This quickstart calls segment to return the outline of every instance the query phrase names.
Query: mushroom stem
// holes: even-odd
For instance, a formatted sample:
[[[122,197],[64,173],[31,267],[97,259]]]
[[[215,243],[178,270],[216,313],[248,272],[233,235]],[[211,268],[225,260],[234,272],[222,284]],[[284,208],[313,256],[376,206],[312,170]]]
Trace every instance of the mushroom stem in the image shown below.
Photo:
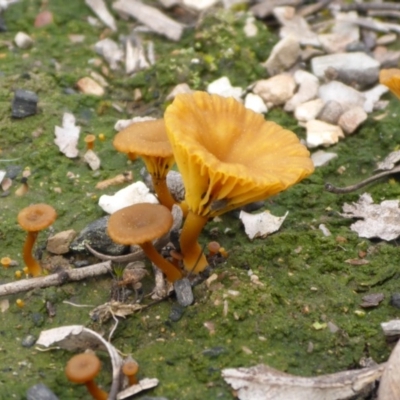
[[[151,261],[159,268],[163,271],[167,278],[169,282],[174,282],[182,278],[182,274],[180,270],[171,263],[161,256],[161,254],[156,250],[151,242],[145,242],[140,245],[144,252]]]
[[[85,383],[88,391],[95,400],[107,400],[108,398],[108,393],[98,387],[94,380],[91,380]]]
[[[207,267],[208,263],[197,240],[203,228],[208,221],[208,217],[198,215],[189,210],[182,229],[180,240],[181,253],[183,254],[183,260],[186,270],[196,272],[203,271]]]
[[[173,205],[177,203],[169,191],[165,177],[160,179],[154,176],[152,176],[152,178],[154,189],[159,200],[161,204],[165,206],[170,210],[172,209]]]
[[[23,249],[23,258],[26,265],[28,268],[30,276],[31,275],[34,277],[41,275],[42,269],[38,262],[32,255],[32,250],[38,234],[38,231],[28,231],[25,243]]]

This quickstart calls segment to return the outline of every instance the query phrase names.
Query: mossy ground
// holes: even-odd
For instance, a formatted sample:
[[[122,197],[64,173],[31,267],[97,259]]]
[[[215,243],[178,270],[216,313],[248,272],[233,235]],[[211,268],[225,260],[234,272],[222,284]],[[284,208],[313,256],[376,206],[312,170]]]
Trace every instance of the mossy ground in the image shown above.
[[[263,363],[293,374],[310,375],[356,368],[361,358],[371,356],[378,362],[385,361],[390,353],[379,324],[398,316],[398,310],[389,305],[389,298],[399,287],[398,244],[361,239],[349,229],[350,222],[339,215],[343,203],[357,200],[359,193],[338,196],[323,190],[326,180],[343,187],[371,174],[376,162],[397,146],[400,140],[397,120],[400,104],[392,98],[387,117],[377,122],[371,116],[358,132],[330,149],[339,157],[314,173],[309,179],[264,204],[275,215],[289,214],[280,231],[267,238],[249,242],[236,215],[224,215],[221,222],[210,222],[201,239],[203,243],[215,238],[229,250],[229,259],[218,268],[219,279],[209,288],[203,285],[195,289],[196,304],[186,309],[180,321],[172,322],[168,319],[175,300],[166,301],[120,321],[112,342],[124,354],[130,353],[139,361],[142,376],[157,377],[161,384],[149,394],[175,399],[233,399],[232,391],[221,378],[221,369]],[[210,13],[198,27],[187,30],[181,42],[173,43],[152,35],[143,35],[144,41],[153,40],[158,61],[154,67],[131,78],[120,72],[109,72],[107,94],[101,98],[64,92],[91,71],[102,71],[87,62],[96,56],[92,48],[104,29],[92,27],[85,21],[90,12],[81,2],[52,1],[49,5],[56,22],[47,28],[33,29],[33,21],[41,6],[39,1],[24,0],[10,7],[5,14],[8,31],[0,36],[0,169],[13,165],[31,169],[30,190],[24,197],[16,197],[14,185],[10,196],[0,198],[0,256],[9,256],[22,264],[21,249],[25,234],[16,223],[17,211],[31,203],[44,202],[54,205],[59,215],[53,227],[56,232],[72,228],[78,231],[104,214],[97,205],[98,195],[115,192],[115,186],[101,192],[94,189],[97,182],[133,168],[137,180],[140,162],[131,165],[111,147],[115,120],[138,115],[161,116],[166,106],[165,96],[176,83],[187,82],[195,89],[204,89],[207,83],[226,74],[234,84],[245,86],[266,75],[260,65],[277,39],[259,23],[259,37],[247,40],[242,33],[243,19],[222,12]],[[62,399],[83,399],[88,397],[83,388],[68,383],[62,372],[71,353],[60,350],[45,352],[21,346],[21,340],[30,334],[37,337],[42,330],[69,324],[82,324],[108,336],[114,322],[100,326],[90,319],[89,310],[109,300],[113,277],[107,276],[93,280],[12,296],[9,309],[0,314],[0,397],[24,399],[27,388],[39,382],[45,383]],[[73,112],[83,133],[104,133],[105,142],[97,141],[96,150],[103,162],[99,173],[92,173],[80,159],[72,160],[60,154],[53,142],[55,125],[60,125],[64,111]],[[33,89],[40,98],[40,113],[20,121],[11,119],[10,106],[15,88]],[[376,201],[399,198],[400,186],[397,180],[385,180],[368,188]],[[8,44],[20,29],[32,35],[36,43],[31,50],[9,49]],[[304,132],[292,117],[279,110],[273,110],[267,116],[302,136]],[[386,300],[378,307],[359,313],[362,295],[383,292]],[[98,381],[107,388],[110,383],[110,366],[106,355],[101,355],[104,367]],[[358,257],[360,251],[366,252],[369,264],[356,266],[345,262]],[[328,328],[317,330],[315,324],[330,321],[341,329],[333,335]],[[67,37],[72,33],[86,35],[83,44],[72,44]],[[14,270],[1,269],[0,282],[12,281]],[[118,21],[119,33],[129,33],[134,23]],[[258,275],[263,286],[252,284],[247,274],[249,269]],[[56,308],[55,317],[48,317],[45,301],[50,301]],[[135,103],[132,99],[135,87],[142,90],[143,100]],[[77,308],[65,303],[63,299],[92,306],[88,308]],[[326,238],[318,228],[323,222],[333,235]],[[46,232],[40,234],[37,248],[44,247]],[[14,304],[18,296],[27,305],[21,310]],[[214,324],[214,336],[204,325],[205,321]],[[118,103],[125,112],[117,112],[111,103]],[[345,173],[337,173],[340,166],[345,166]],[[74,180],[67,177],[69,171],[75,174]],[[189,63],[195,57],[201,62]],[[152,286],[150,277],[145,287]],[[83,138],[78,146],[84,149]]]

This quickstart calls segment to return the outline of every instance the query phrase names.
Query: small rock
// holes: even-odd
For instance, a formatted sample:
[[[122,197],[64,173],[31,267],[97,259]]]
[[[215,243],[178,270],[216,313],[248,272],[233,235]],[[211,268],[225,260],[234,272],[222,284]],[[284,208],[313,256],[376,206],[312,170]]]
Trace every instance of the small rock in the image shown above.
[[[14,97],[12,104],[12,118],[24,118],[33,115],[37,113],[37,109],[38,97],[34,92],[28,90],[20,89],[16,89]]]
[[[297,70],[294,74],[294,79],[298,86],[298,90],[291,99],[287,101],[284,107],[284,111],[290,112],[294,111],[297,106],[304,103],[316,98],[318,93],[319,84],[319,80],[315,76],[308,72],[303,70]]]
[[[368,113],[373,111],[376,109],[376,105],[380,103],[379,102],[381,96],[389,91],[388,87],[384,85],[380,84],[377,85],[368,91],[364,91],[363,94],[365,98],[365,101],[363,106],[364,110]]]
[[[68,253],[70,250],[70,245],[73,240],[76,236],[76,231],[72,229],[66,231],[60,232],[50,237],[47,242],[46,250],[54,254],[58,254],[59,255]]]
[[[319,167],[327,165],[331,160],[336,158],[339,156],[335,153],[329,152],[327,152],[323,150],[319,150],[315,152],[311,155],[312,162],[313,160],[314,167]]]
[[[287,74],[280,74],[268,79],[260,80],[256,82],[253,91],[256,95],[258,95],[263,99],[266,104],[268,108],[275,106],[281,105],[285,103],[293,96],[296,86],[295,80],[291,75]]]
[[[338,124],[343,130],[347,134],[349,135],[355,132],[358,127],[368,118],[367,114],[362,107],[358,106],[350,109],[342,114],[339,119]]]
[[[211,358],[216,358],[222,354],[227,352],[226,348],[222,346],[215,346],[215,347],[204,350],[202,353],[204,355]]]
[[[279,41],[273,48],[268,58],[264,64],[262,64],[267,70],[270,76],[273,76],[284,72],[291,68],[297,61],[300,56],[300,46],[298,41],[295,37],[291,36],[287,36]]]
[[[32,335],[27,335],[23,340],[22,338],[21,344],[23,347],[28,348],[32,347],[36,342],[36,337]]]
[[[31,48],[34,42],[32,38],[27,34],[23,32],[18,32],[15,37],[14,40],[16,44],[19,48],[26,49]]]
[[[298,38],[300,44],[304,46],[308,45],[318,47],[320,47],[320,43],[317,34],[312,31],[305,19],[296,13],[296,9],[294,7],[286,6],[280,7],[273,7],[273,13],[275,17],[279,22],[282,26],[278,35],[283,38],[289,36],[293,37]]]
[[[174,282],[174,287],[177,300],[179,304],[180,305],[184,307],[191,305],[194,301],[194,298],[192,288],[190,282],[188,278],[183,278]]]
[[[400,58],[400,51],[389,50],[385,47],[381,46],[377,46],[374,50],[373,55],[376,60],[380,63],[381,67],[387,69],[392,68],[396,68],[399,66]]]
[[[228,97],[234,97],[236,100],[241,101],[241,96],[244,90],[240,87],[233,87],[230,82],[229,77],[224,76],[210,83],[207,87],[207,92],[211,94],[217,94],[221,96]]]
[[[166,98],[166,100],[172,100],[179,94],[192,93],[192,91],[187,83],[183,83],[176,85],[168,95]]]
[[[188,7],[194,10],[198,11],[202,11],[207,9],[211,7],[216,4],[218,0],[183,0],[183,4]]]
[[[391,305],[397,308],[400,308],[400,293],[395,293],[391,295],[390,303]]]
[[[36,16],[34,23],[34,26],[38,28],[38,27],[42,27],[50,24],[53,23],[53,15],[50,11],[46,10],[41,12]]]
[[[113,242],[107,234],[107,225],[109,217],[108,215],[89,224],[81,231],[76,239],[71,243],[70,248],[72,251],[79,252],[87,252],[85,245],[87,243],[94,249],[103,254],[116,255],[121,255],[126,254],[129,250],[129,246],[120,245]]]
[[[97,54],[101,55],[107,62],[112,70],[118,70],[119,64],[123,61],[124,57],[124,52],[116,42],[109,38],[105,38],[95,44],[94,48]]]
[[[96,96],[103,96],[105,92],[103,87],[98,83],[96,81],[89,77],[84,77],[79,80],[76,84],[77,87],[79,91],[85,94]]]
[[[317,116],[317,119],[332,124],[336,125],[341,115],[344,111],[343,106],[342,108],[341,104],[334,100],[329,100],[331,101],[326,102]]]
[[[380,46],[383,46],[396,42],[397,38],[398,37],[396,33],[389,33],[381,36],[376,40],[376,44]]]
[[[338,126],[329,124],[322,121],[316,120],[311,120],[306,123],[307,136],[306,141],[307,147],[312,148],[320,146],[329,146],[338,142],[340,138],[345,138],[342,129]]]
[[[177,171],[172,170],[167,173],[166,181],[168,189],[175,200],[179,202],[183,201],[185,196],[185,188],[183,182],[181,173]],[[150,191],[154,192],[153,182],[151,176],[144,167],[141,171],[141,175],[146,185],[150,190]]]
[[[173,322],[178,322],[182,317],[185,311],[185,307],[182,306],[178,304],[174,304],[171,309],[171,311],[169,315],[169,319]]]
[[[332,322],[330,320],[327,324],[327,326],[328,328],[331,333],[335,333],[339,331],[339,327],[335,324]]]
[[[243,29],[244,33],[246,37],[253,37],[257,36],[258,32],[258,29],[255,23],[255,19],[254,16],[248,16],[246,19],[245,25]]]
[[[58,400],[58,398],[47,386],[42,383],[39,383],[29,388],[26,394],[26,396],[27,400]]]
[[[326,103],[330,101],[335,101],[339,103],[342,107],[344,112],[345,111],[355,106],[359,106],[363,107],[366,99],[364,94],[351,87],[346,85],[341,82],[337,81],[332,81],[328,83],[320,86],[319,91],[319,97]]]
[[[349,78],[363,87],[368,84],[372,84],[378,81],[378,77],[380,68],[379,62],[362,52],[355,52],[353,53],[341,53],[325,55],[326,56],[314,57],[311,61],[311,65],[312,71],[319,79],[323,79],[325,76],[325,71],[329,68],[333,68],[341,74],[352,78]]]
[[[323,100],[319,99],[315,99],[298,105],[295,109],[294,114],[295,118],[300,122],[305,122],[311,120],[316,119],[318,115],[324,106],[324,104]]]
[[[260,96],[257,95],[252,93],[248,93],[245,98],[244,105],[245,107],[258,113],[267,113],[268,109],[263,100]]]
[[[374,293],[362,297],[363,302],[359,305],[363,308],[370,308],[378,306],[384,299],[384,294],[382,293]]]
[[[94,151],[90,149],[86,151],[83,158],[84,160],[89,166],[93,171],[97,171],[100,167],[101,165],[101,161],[100,159]]]
[[[75,268],[82,268],[87,266],[90,265],[90,264],[89,260],[76,260],[78,261],[74,261],[73,264]]]

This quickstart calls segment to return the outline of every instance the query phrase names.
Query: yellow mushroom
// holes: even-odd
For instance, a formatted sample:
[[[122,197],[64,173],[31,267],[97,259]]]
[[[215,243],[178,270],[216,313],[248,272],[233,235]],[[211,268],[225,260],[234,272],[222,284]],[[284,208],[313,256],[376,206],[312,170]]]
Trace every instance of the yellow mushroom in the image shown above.
[[[249,203],[265,199],[286,189],[310,175],[315,170],[308,151],[300,142],[296,135],[273,122],[265,120],[263,116],[245,108],[242,104],[232,98],[226,98],[216,95],[210,95],[204,92],[195,92],[191,94],[179,94],[166,111],[164,117],[167,134],[186,190],[185,201],[189,210],[180,239],[181,251],[183,255],[185,268],[199,273],[206,267],[207,262],[197,241],[199,235],[208,219]]]
[[[396,68],[392,68],[390,69],[383,69],[380,71],[379,78],[380,83],[386,86],[400,99],[400,69]]]

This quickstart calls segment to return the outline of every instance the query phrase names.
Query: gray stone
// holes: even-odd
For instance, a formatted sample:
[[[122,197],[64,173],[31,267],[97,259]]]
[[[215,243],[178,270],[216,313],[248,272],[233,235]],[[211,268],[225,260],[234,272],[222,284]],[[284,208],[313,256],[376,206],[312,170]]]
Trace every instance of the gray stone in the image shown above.
[[[318,93],[319,83],[318,78],[306,71],[302,70],[299,70],[294,73],[294,79],[298,86],[298,90],[297,91],[292,98],[287,101],[284,107],[284,111],[290,112],[294,111],[297,106],[304,103],[316,98]]]
[[[180,305],[185,307],[190,305],[194,302],[194,298],[192,288],[190,282],[188,278],[184,278],[174,282],[174,287],[177,300]]]
[[[105,216],[89,224],[81,231],[76,239],[71,243],[70,248],[71,251],[80,252],[87,252],[85,244],[89,244],[92,248],[101,253],[111,255],[122,255],[129,252],[129,246],[120,245],[113,242],[107,234],[107,225],[109,216]]]
[[[368,118],[367,114],[362,107],[358,106],[348,110],[341,115],[339,119],[338,124],[343,130],[347,134],[349,135],[355,132],[358,127]]]
[[[321,110],[317,116],[317,120],[318,119],[331,124],[337,124],[341,114],[344,112],[343,108],[338,102],[334,100],[330,100],[323,106]]]
[[[354,70],[363,75],[368,69],[375,70],[378,74],[380,66],[379,62],[363,52],[356,52],[354,53],[342,53],[330,54],[318,57],[314,57],[311,61],[311,68],[314,75],[321,79],[323,79],[325,75],[325,70],[330,67],[337,69],[335,70],[350,71]]]
[[[272,77],[272,78],[260,80],[256,82],[253,88],[253,93],[257,94],[263,99],[266,104],[268,108],[275,106],[281,105],[288,101],[293,95],[296,87],[296,84],[294,79],[291,75],[287,74],[281,74]]]
[[[29,348],[33,346],[36,343],[36,339],[37,340],[35,336],[29,334],[23,339],[22,339],[21,343],[22,347]]]
[[[58,400],[58,398],[47,386],[42,383],[39,383],[29,388],[26,394],[26,396],[27,400]]]
[[[316,119],[321,110],[324,106],[324,102],[320,99],[315,99],[301,104],[296,107],[294,113],[295,118],[300,122],[305,122],[311,120]]]
[[[319,150],[315,152],[310,156],[315,167],[319,167],[327,165],[331,160],[337,158],[338,156],[336,153],[328,152],[321,150]]]
[[[271,76],[287,71],[289,69],[296,63],[300,56],[300,46],[298,41],[294,36],[289,36],[280,40],[273,48],[267,60],[263,65]]]
[[[12,104],[12,118],[24,118],[36,114],[37,110],[38,96],[33,92],[28,90],[18,89],[15,92],[14,98]]]
[[[364,94],[351,87],[344,84],[338,81],[332,81],[328,83],[320,86],[319,91],[319,97],[326,103],[333,100],[339,103],[342,107],[344,111],[356,106],[363,106],[366,99]]]

